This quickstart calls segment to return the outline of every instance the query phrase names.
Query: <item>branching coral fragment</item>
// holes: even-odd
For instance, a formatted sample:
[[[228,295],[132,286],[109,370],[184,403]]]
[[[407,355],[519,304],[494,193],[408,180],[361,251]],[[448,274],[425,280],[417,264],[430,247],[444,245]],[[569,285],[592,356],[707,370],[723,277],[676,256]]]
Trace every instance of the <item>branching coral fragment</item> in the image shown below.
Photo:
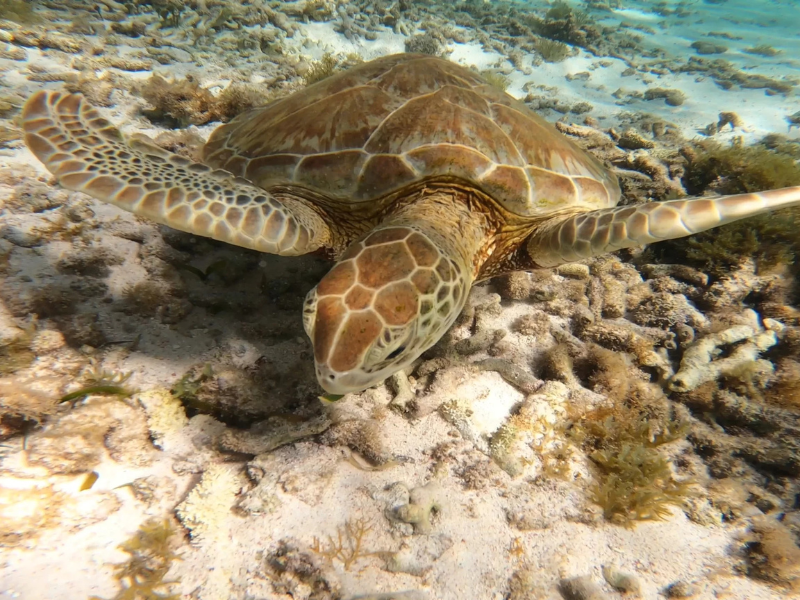
[[[365,537],[373,528],[368,520],[360,517],[356,519],[348,519],[342,527],[337,527],[336,537],[328,536],[326,543],[315,537],[312,544],[311,549],[330,563],[335,559],[341,562],[345,570],[349,571],[353,564],[360,559],[374,554],[374,552],[365,551],[363,546]]]
[[[778,340],[775,331],[756,331],[753,327],[746,325],[738,325],[717,333],[710,334],[700,339],[687,349],[683,356],[679,370],[668,384],[671,390],[681,392],[688,392],[707,382],[712,381],[723,375],[734,375],[757,361],[759,354],[776,345]],[[733,350],[729,356],[715,360],[713,359],[721,353],[720,347],[739,342],[745,342]],[[772,368],[770,363],[767,368]]]

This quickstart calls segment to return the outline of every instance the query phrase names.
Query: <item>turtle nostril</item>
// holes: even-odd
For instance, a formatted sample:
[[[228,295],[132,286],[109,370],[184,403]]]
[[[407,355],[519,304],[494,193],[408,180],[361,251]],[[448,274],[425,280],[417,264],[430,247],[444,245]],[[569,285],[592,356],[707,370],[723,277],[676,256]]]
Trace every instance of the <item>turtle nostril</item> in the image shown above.
[[[401,354],[407,348],[404,346],[400,346],[389,354],[386,359],[391,359],[395,358]]]

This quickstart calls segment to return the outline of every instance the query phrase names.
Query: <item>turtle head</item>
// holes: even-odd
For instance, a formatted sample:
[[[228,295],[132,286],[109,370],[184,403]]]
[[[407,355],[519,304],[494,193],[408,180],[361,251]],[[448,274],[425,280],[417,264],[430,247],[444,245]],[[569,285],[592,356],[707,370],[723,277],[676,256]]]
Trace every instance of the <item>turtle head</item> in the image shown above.
[[[360,391],[382,381],[394,373],[408,366],[439,339],[454,321],[463,306],[471,280],[467,270],[459,266],[459,262],[420,230],[406,226],[391,226],[376,230],[351,246],[333,268],[307,296],[304,311],[304,326],[313,343],[317,376],[320,384],[328,393],[339,394]]]

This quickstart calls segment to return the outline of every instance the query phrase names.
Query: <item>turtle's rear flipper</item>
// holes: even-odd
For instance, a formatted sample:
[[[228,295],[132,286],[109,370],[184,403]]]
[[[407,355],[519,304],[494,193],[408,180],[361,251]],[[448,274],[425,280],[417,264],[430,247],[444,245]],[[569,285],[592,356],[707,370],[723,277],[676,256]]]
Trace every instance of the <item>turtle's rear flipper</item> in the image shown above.
[[[636,206],[617,207],[577,214],[547,226],[532,236],[527,247],[531,257],[541,268],[584,259],[625,248],[687,236],[749,217],[783,208],[800,205],[800,186],[764,192],[709,198],[699,198],[646,203]]]
[[[265,252],[286,255],[304,254],[326,245],[330,231],[319,215],[296,200],[279,201],[265,191],[224,171],[212,169],[142,141],[126,142],[119,131],[79,95],[40,91],[31,96],[23,108],[23,126],[28,147],[65,188],[84,193],[132,212],[177,229]]]

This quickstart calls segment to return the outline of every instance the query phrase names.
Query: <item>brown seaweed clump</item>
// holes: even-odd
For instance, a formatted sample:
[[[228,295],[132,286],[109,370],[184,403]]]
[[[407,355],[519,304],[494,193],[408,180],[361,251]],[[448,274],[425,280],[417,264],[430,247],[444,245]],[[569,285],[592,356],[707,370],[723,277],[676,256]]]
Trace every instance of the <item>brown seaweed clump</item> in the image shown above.
[[[341,69],[338,59],[332,53],[325,53],[320,60],[316,61],[309,66],[308,70],[303,76],[304,85],[311,85],[328,78],[337,72]]]
[[[760,270],[771,269],[792,264],[800,251],[800,238],[796,235],[800,227],[800,210],[792,208],[767,215],[759,216],[695,235],[689,238],[655,244],[649,248],[660,261],[696,266],[715,276],[719,276],[736,268],[746,260],[753,259]],[[772,149],[763,144],[746,147],[738,145],[725,146],[712,141],[704,141],[682,151],[688,162],[683,182],[688,192],[693,195],[702,195],[706,193],[731,194],[754,192],[800,185],[800,167],[792,156]],[[800,273],[800,269],[794,264],[795,273]]]
[[[800,550],[791,531],[780,522],[768,517],[763,517],[753,522],[752,529],[756,539],[748,545],[747,552],[749,563],[748,574],[754,577],[787,587],[793,591],[800,591]]]
[[[498,71],[490,69],[481,70],[479,74],[492,86],[502,91],[506,91],[510,83],[509,77]]]
[[[589,351],[590,371],[582,374],[595,391],[607,394],[610,403],[583,413],[576,419],[569,433],[571,438],[585,450],[598,469],[597,479],[591,490],[592,500],[600,506],[606,519],[621,524],[630,524],[642,520],[657,520],[670,517],[670,506],[681,506],[688,496],[694,495],[694,480],[676,480],[669,460],[659,450],[660,446],[684,438],[688,425],[675,415],[665,397],[653,385],[630,378],[627,364],[617,353],[592,345]]]
[[[698,195],[711,191],[722,194],[732,194],[754,192],[800,185],[800,169],[793,157],[771,150],[764,145],[744,146],[735,143],[727,147],[712,141],[701,141],[692,147],[683,149],[683,153],[688,162],[684,182],[689,194]]]
[[[121,590],[114,596],[113,600],[137,600],[141,599],[164,600],[179,600],[183,595],[169,592],[177,582],[165,578],[174,561],[180,560],[180,556],[173,551],[172,540],[176,530],[168,519],[147,521],[129,540],[122,543],[119,548],[130,556],[126,561],[115,566],[115,576],[122,586]],[[94,595],[90,600],[106,600]]]
[[[33,9],[33,3],[25,0],[0,0],[0,18],[23,24],[29,24],[37,22],[38,18]]]
[[[215,121],[226,122],[241,113],[257,106],[266,104],[269,100],[268,95],[250,86],[234,83],[217,96],[201,86],[192,75],[188,75],[182,80],[167,80],[155,74],[139,89],[141,96],[153,107],[142,111],[151,121],[165,124],[173,128],[185,127],[189,125],[201,125]]]
[[[183,2],[179,0],[128,0],[124,4],[127,12],[134,14],[141,12],[143,8],[149,8],[159,16],[162,27],[175,27],[179,25],[181,15],[185,7]]]
[[[546,12],[544,19],[531,15],[524,15],[524,23],[535,33],[545,38],[569,44],[585,47],[598,41],[601,35],[598,29],[592,26],[592,18],[587,12],[572,8],[568,3],[558,0]]]
[[[537,38],[534,42],[534,48],[541,56],[544,61],[550,63],[560,62],[567,58],[571,51],[570,47],[566,44],[556,40],[552,40],[545,38]]]

